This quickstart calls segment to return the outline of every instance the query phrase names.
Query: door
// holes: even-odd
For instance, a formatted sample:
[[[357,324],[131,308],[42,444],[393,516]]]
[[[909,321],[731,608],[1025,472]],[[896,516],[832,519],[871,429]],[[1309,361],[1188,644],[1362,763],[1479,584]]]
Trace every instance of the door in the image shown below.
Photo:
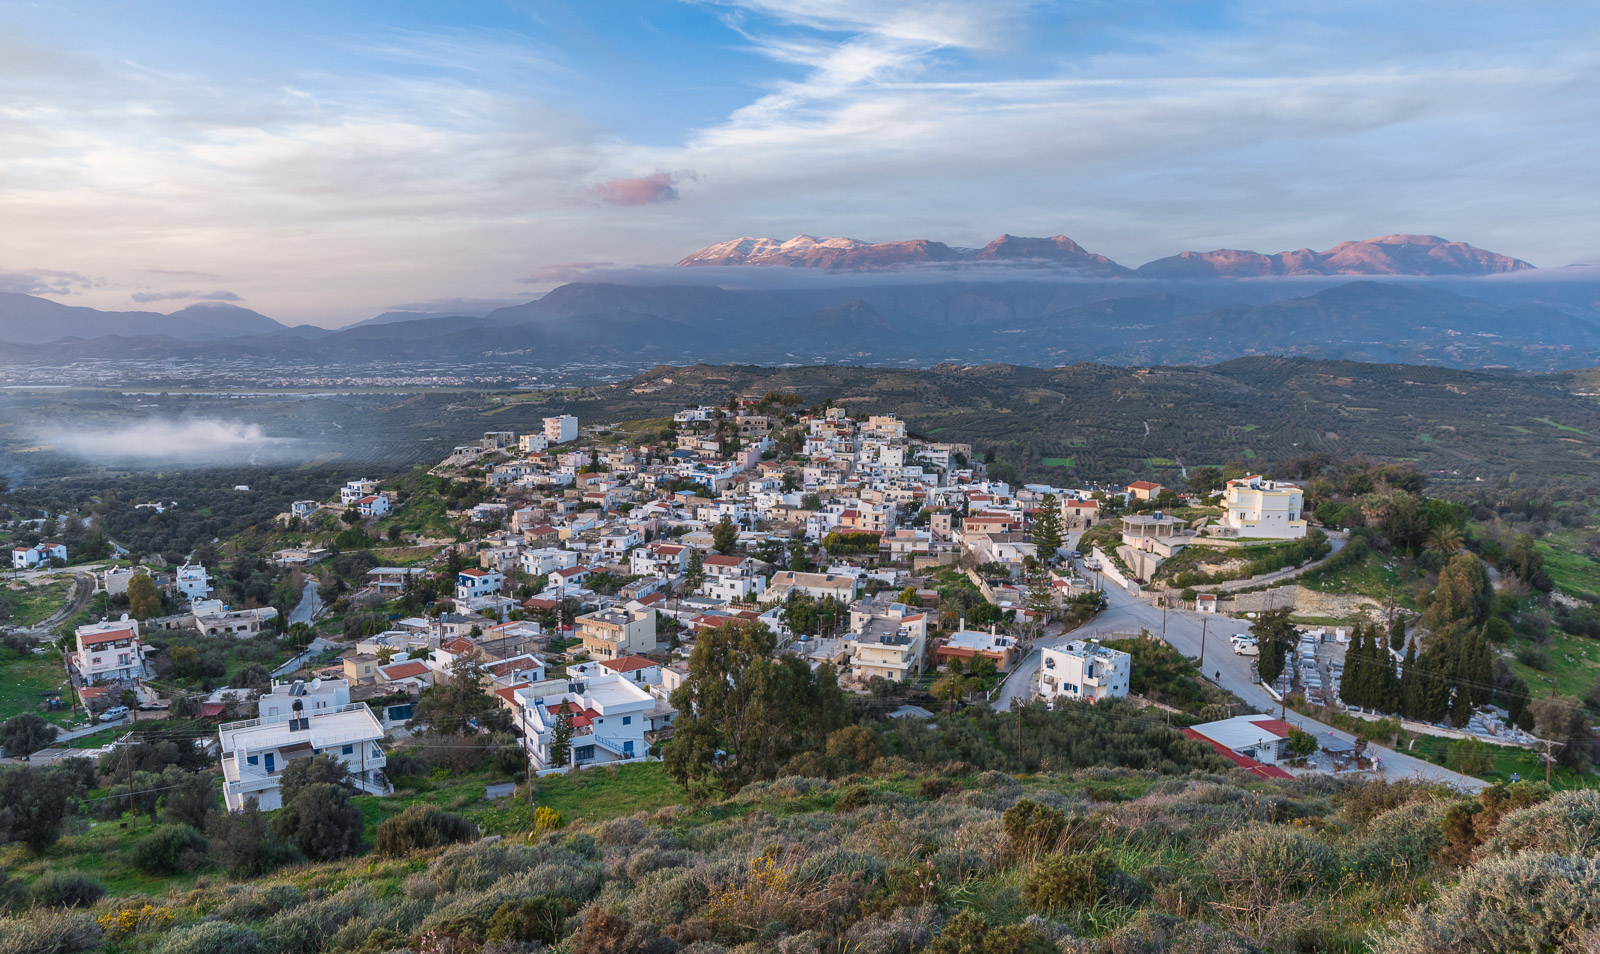
[[[264,763],[266,772],[270,774],[275,771],[275,753],[267,753],[264,757]]]

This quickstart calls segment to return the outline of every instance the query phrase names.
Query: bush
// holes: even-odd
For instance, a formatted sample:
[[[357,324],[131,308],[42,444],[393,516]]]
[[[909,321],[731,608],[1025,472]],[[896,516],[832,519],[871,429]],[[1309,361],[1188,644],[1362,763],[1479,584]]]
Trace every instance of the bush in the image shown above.
[[[578,910],[579,904],[570,898],[540,896],[519,901],[507,901],[498,908],[488,921],[486,939],[493,944],[508,941],[553,943],[559,939],[566,919]]]
[[[1429,872],[1435,859],[1445,845],[1444,819],[1450,807],[1441,802],[1415,802],[1389,810],[1372,820],[1363,839],[1352,851],[1352,864],[1365,875],[1375,878],[1399,877],[1420,882]]]
[[[105,888],[98,880],[77,871],[49,871],[29,887],[28,895],[31,902],[39,906],[53,908],[90,906],[105,895]]]
[[[210,828],[210,842],[218,857],[226,865],[229,875],[237,878],[256,877],[266,874],[297,859],[299,855],[294,846],[275,835],[269,825],[268,816],[259,811],[255,798],[250,798],[242,811],[217,815]]]
[[[337,784],[320,782],[304,786],[296,796],[274,815],[271,822],[273,830],[290,842],[309,858],[316,860],[334,860],[360,851],[364,823],[360,810],[351,804],[347,792]]]
[[[1054,848],[1065,831],[1066,818],[1061,811],[1038,803],[1030,799],[1021,799],[1005,810],[1002,819],[1004,830],[1013,850],[1024,857],[1036,857]]]
[[[1220,898],[1246,908],[1261,910],[1306,896],[1333,871],[1335,858],[1331,849],[1300,832],[1278,826],[1256,826],[1235,830],[1221,837],[1203,855],[1202,868],[1211,879]]]
[[[540,806],[534,812],[534,826],[537,831],[546,832],[558,830],[565,824],[561,814],[558,810],[545,806]]]
[[[397,857],[416,850],[475,839],[478,833],[476,825],[465,817],[444,812],[432,805],[416,804],[407,808],[399,815],[384,821],[378,825],[375,837],[375,850],[379,855]]]
[[[104,942],[104,935],[94,918],[87,913],[36,909],[23,912],[14,917],[0,918],[0,954],[79,954],[100,949]]]
[[[261,954],[265,949],[260,937],[255,931],[243,926],[221,921],[210,921],[177,930],[170,934],[156,950],[156,954]]]
[[[182,824],[164,824],[138,841],[133,848],[130,859],[140,870],[153,874],[169,874],[193,870],[206,863],[209,845],[205,836],[193,826]]]
[[[1495,835],[1487,844],[1486,851],[1492,854],[1507,854],[1522,851],[1531,851],[1567,855],[1592,856],[1600,853],[1600,790],[1585,789],[1561,792],[1547,801],[1509,813],[1500,822]]]
[[[1465,872],[1461,880],[1430,905],[1413,909],[1405,923],[1395,932],[1374,937],[1374,954],[1475,954],[1479,952],[1548,952],[1576,950],[1567,943],[1600,926],[1600,859],[1532,854],[1490,859]]]
[[[1070,855],[1052,854],[1045,857],[1024,876],[1021,892],[1024,902],[1036,911],[1048,913],[1091,907],[1103,896],[1117,870],[1108,853],[1103,850]]]

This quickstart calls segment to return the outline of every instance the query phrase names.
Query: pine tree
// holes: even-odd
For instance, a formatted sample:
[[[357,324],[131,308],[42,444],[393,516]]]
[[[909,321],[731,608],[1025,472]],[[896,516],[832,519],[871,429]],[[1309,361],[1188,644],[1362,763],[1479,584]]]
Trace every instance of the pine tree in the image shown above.
[[[573,723],[570,703],[565,703],[552,730],[551,738],[548,747],[550,767],[566,766],[570,760]]]
[[[738,528],[726,514],[712,529],[713,549],[719,555],[729,556],[733,554],[738,545],[739,535]]]
[[[1032,618],[1031,627],[1041,633],[1054,609],[1054,597],[1049,572],[1041,569],[1036,571],[1031,579],[1024,600],[1025,605]]]
[[[1055,494],[1046,494],[1041,501],[1031,527],[1031,541],[1037,546],[1039,559],[1047,565],[1054,563],[1063,540],[1060,506]]]
[[[1401,613],[1395,615],[1389,626],[1387,644],[1388,649],[1394,652],[1401,652],[1406,642],[1406,625],[1405,614]]]

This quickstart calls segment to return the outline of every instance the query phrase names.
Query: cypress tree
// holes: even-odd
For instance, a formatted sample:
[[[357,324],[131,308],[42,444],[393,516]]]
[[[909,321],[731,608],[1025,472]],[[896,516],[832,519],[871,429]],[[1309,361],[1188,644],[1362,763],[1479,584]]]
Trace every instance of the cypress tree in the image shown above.
[[[1362,698],[1362,686],[1364,662],[1364,653],[1363,642],[1365,629],[1363,625],[1358,624],[1355,628],[1350,645],[1347,651],[1344,670],[1341,677],[1340,698],[1348,707],[1360,707],[1364,705]]]
[[[1379,663],[1379,696],[1373,705],[1382,712],[1391,713],[1398,712],[1401,707],[1401,689],[1399,680],[1395,670],[1395,664],[1392,654],[1386,649],[1382,651]]]
[[[1421,676],[1417,669],[1416,643],[1408,643],[1399,679],[1400,713],[1405,718],[1417,718],[1421,708],[1422,688],[1420,684]]]
[[[1031,542],[1035,544],[1038,550],[1038,559],[1047,566],[1054,563],[1063,540],[1059,502],[1054,494],[1046,494],[1042,499],[1034,517],[1030,530]]]

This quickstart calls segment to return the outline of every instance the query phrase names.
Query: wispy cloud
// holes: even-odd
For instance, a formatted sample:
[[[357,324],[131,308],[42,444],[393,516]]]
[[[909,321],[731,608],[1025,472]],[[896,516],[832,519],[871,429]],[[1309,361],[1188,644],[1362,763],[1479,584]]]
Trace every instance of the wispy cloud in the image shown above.
[[[108,428],[81,425],[43,430],[38,433],[39,440],[73,456],[93,461],[180,462],[205,462],[210,463],[279,461],[293,459],[297,453],[298,442],[293,439],[269,437],[258,424],[209,418],[156,418]]]
[[[161,291],[135,292],[130,296],[133,301],[140,303],[185,300],[235,302],[243,300],[241,296],[231,291],[221,290],[206,292],[182,290],[180,291]]]
[[[31,270],[18,272],[0,272],[0,291],[33,295],[66,296],[78,291],[100,287],[103,283],[98,280],[77,272],[53,270]]]

